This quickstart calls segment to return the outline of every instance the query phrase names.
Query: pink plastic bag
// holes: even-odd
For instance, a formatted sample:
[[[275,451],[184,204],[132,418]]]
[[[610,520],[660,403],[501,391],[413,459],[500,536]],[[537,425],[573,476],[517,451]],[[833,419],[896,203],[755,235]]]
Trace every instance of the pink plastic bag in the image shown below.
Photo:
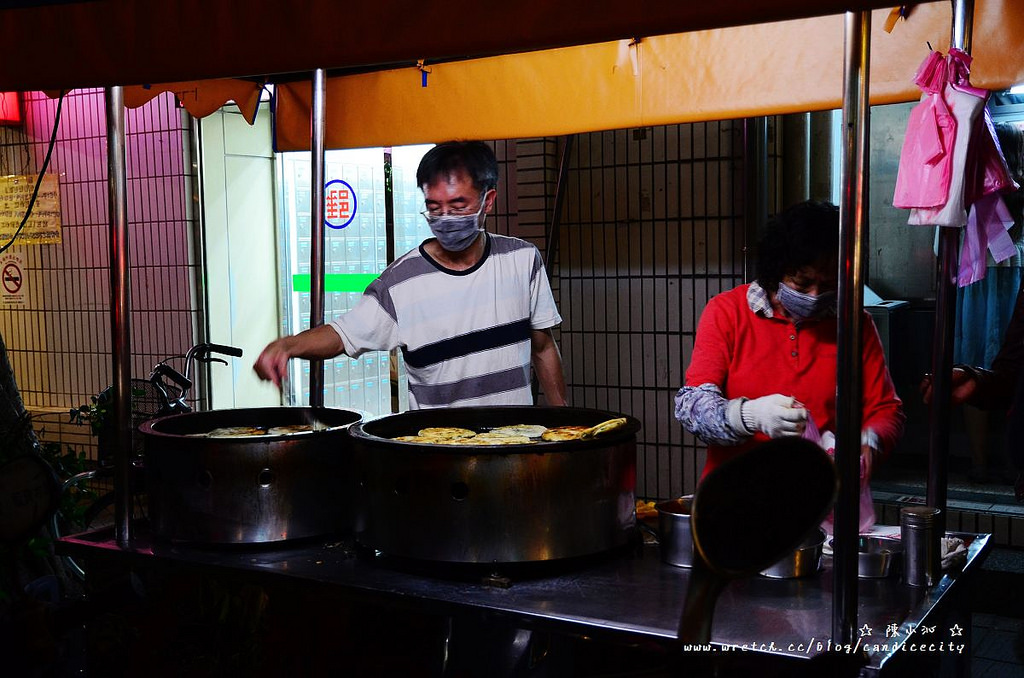
[[[866,460],[861,455],[860,462],[859,533],[864,533],[870,530],[874,526],[876,519],[870,487],[869,479],[865,477]],[[830,432],[820,433],[813,419],[809,415],[803,437],[823,447],[830,456],[834,456],[834,437]],[[829,536],[833,535],[833,513],[831,510],[821,526]]]
[[[989,112],[987,108],[975,123],[968,152],[966,174],[969,179],[965,186],[965,199],[968,205],[972,205],[984,196],[999,192],[1011,192],[1020,189],[1012,177],[997,138]]]
[[[893,201],[894,207],[905,208],[940,207],[947,202],[952,170],[951,166],[953,149],[957,131],[956,122],[942,95],[948,76],[948,70],[941,54],[933,51],[920,66],[915,81],[925,93],[921,101],[911,112],[901,153]]]

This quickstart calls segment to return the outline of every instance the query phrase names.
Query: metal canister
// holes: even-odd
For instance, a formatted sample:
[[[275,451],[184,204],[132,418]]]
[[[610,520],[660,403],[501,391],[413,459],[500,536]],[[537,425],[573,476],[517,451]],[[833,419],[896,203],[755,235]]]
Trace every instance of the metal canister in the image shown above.
[[[937,529],[937,524],[940,509],[926,506],[902,507],[900,514],[901,538],[903,544],[904,562],[904,578],[907,585],[918,587],[931,587],[938,583],[942,575],[941,569],[940,536]]]

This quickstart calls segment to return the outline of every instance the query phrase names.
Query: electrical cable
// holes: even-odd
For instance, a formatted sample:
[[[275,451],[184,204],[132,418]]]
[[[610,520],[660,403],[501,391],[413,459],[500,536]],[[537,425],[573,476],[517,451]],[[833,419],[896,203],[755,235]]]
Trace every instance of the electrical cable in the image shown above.
[[[49,164],[54,147],[60,121],[63,101],[67,90],[61,90],[57,105],[54,123],[48,146],[47,152],[43,164],[36,181],[25,215],[10,241],[0,248],[0,255],[12,246],[20,234],[31,215],[40,187],[42,181]]]

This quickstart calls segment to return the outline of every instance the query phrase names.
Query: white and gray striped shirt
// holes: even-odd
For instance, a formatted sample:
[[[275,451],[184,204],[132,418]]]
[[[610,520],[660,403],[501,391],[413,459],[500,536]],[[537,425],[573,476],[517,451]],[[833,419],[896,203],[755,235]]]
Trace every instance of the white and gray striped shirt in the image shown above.
[[[401,348],[409,372],[410,408],[489,405],[533,405],[530,384],[531,330],[547,329],[561,322],[538,249],[529,242],[516,238],[486,233],[487,240],[483,257],[472,269],[456,272],[442,267],[420,247],[398,258],[369,286],[355,308],[330,323],[341,336],[347,355],[357,357],[365,351]]]

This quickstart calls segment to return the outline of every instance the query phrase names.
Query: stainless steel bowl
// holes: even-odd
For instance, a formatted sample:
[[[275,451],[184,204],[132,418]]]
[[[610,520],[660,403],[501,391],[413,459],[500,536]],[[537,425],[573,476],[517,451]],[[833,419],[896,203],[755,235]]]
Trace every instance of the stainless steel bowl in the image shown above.
[[[902,561],[903,544],[899,539],[861,536],[858,541],[858,575],[862,578],[885,578],[896,574]]]
[[[827,536],[824,530],[818,528],[792,552],[768,568],[759,572],[762,576],[773,578],[798,578],[812,575],[818,572],[822,555],[823,545]]]
[[[659,547],[662,561],[674,566],[687,567],[692,566],[693,552],[693,543],[690,525],[690,517],[693,495],[688,495],[677,499],[659,503],[655,507],[658,513],[659,539]]]

